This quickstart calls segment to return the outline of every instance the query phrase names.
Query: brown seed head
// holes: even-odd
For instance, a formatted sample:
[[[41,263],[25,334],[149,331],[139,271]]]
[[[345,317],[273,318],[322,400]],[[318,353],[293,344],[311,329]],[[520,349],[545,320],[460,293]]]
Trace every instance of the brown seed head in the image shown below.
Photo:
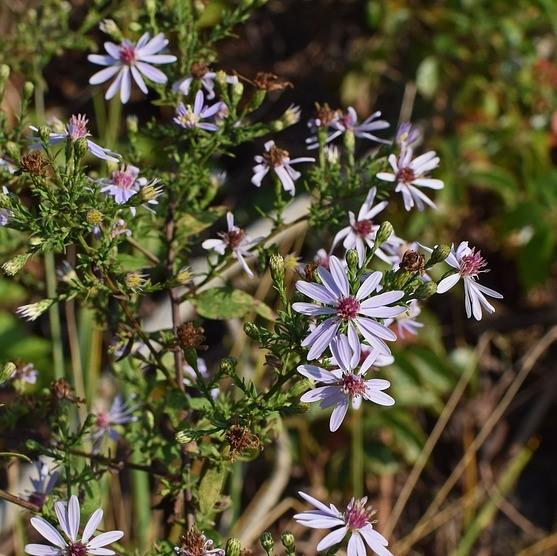
[[[44,177],[48,176],[48,163],[41,152],[42,151],[35,150],[26,154],[21,158],[20,162],[20,166],[23,171],[37,176]]]
[[[421,274],[424,272],[424,256],[417,252],[412,250],[406,250],[403,256],[400,264],[400,268],[408,272],[417,272]]]
[[[262,72],[258,72],[254,80],[254,83],[257,88],[261,90],[268,91],[282,90],[288,87],[293,87],[292,83],[285,81],[280,81],[277,75],[270,73]]]
[[[192,322],[187,322],[179,325],[177,332],[177,340],[180,347],[184,348],[207,349],[207,347],[204,343],[206,339],[203,327],[197,326]]]
[[[258,437],[254,434],[246,427],[236,424],[231,426],[226,433],[226,441],[230,448],[230,458],[232,461],[239,455],[246,450],[255,449],[261,449],[261,442]]]

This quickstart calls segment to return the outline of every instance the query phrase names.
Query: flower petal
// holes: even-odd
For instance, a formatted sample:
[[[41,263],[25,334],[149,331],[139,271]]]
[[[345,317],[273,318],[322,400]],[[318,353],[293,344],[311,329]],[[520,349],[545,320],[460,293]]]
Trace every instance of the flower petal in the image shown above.
[[[346,526],[344,526],[334,531],[333,531],[327,535],[320,541],[316,547],[317,551],[322,551],[327,549],[341,542],[345,536],[348,530]]]
[[[56,546],[63,548],[67,546],[67,543],[57,529],[56,529],[48,522],[43,518],[39,516],[35,516],[37,517],[32,517],[30,521],[32,526],[47,540]]]

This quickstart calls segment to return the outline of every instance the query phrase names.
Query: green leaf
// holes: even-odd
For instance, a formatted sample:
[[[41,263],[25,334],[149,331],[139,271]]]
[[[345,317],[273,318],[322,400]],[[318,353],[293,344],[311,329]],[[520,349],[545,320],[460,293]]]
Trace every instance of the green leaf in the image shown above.
[[[227,208],[223,206],[215,206],[196,214],[192,214],[188,213],[183,215],[176,223],[176,233],[179,242],[184,240],[189,237],[200,233],[204,230],[209,227],[225,213]]]
[[[229,288],[213,288],[200,293],[192,302],[196,307],[198,313],[203,317],[216,320],[223,320],[233,318],[241,318],[249,312],[253,310],[258,310],[259,305],[265,305],[260,302],[256,302],[252,296],[247,293],[240,290]]]
[[[219,499],[226,474],[224,468],[210,468],[205,474],[202,479],[199,486],[199,509],[201,514],[205,517],[210,517],[213,512],[214,514],[214,508]]]
[[[419,92],[426,98],[431,98],[436,92],[439,82],[439,68],[437,59],[432,56],[428,56],[422,61],[417,70],[416,79],[416,85]]]

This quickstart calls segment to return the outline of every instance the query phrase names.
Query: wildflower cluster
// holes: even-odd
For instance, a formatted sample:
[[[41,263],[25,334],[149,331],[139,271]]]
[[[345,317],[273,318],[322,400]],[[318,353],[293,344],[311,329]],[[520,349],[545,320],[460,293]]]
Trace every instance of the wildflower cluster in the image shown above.
[[[424,327],[417,319],[427,298],[447,292],[463,278],[466,316],[479,320],[496,309],[488,300],[502,295],[478,282],[488,263],[470,244],[423,246],[421,237],[402,239],[385,217],[400,209],[399,192],[405,211],[435,209],[435,204],[421,189],[443,189],[443,182],[435,176],[441,161],[434,151],[413,155],[421,134],[410,123],[401,125],[392,144],[390,125],[378,111],[360,121],[354,108],[336,109],[318,104],[305,144],[286,147],[275,135],[303,118],[298,106],[289,106],[273,121],[263,121],[258,110],[272,92],[290,85],[267,73],[250,78],[218,69],[214,44],[247,17],[257,2],[241,2],[208,34],[198,12],[146,2],[141,16],[125,35],[113,20],[103,21],[99,28],[113,40],[104,42],[105,54],[89,53],[88,61],[103,68],[89,77],[89,84],[114,103],[133,104],[148,95],[157,114],[140,121],[139,116],[128,116],[126,133],[117,137],[93,122],[93,114],[70,114],[64,122],[28,110],[30,83],[17,127],[2,119],[0,133],[1,176],[0,217],[4,274],[24,282],[29,299],[15,310],[22,319],[44,323],[55,346],[51,388],[42,374],[28,361],[4,362],[5,388],[34,397],[36,402],[10,408],[0,420],[0,430],[28,418],[43,423],[45,434],[12,447],[40,459],[28,502],[43,516],[31,517],[31,525],[49,544],[27,543],[25,553],[44,556],[114,554],[124,533],[116,529],[93,536],[103,520],[103,509],[95,510],[80,533],[80,501],[89,507],[102,501],[97,484],[113,473],[131,470],[150,474],[166,520],[179,528],[153,544],[151,554],[209,555],[240,554],[236,538],[225,544],[217,529],[219,516],[231,502],[225,491],[234,462],[253,460],[283,432],[283,418],[306,414],[314,401],[329,415],[329,432],[341,431],[349,411],[362,411],[364,401],[383,411],[397,402],[382,371],[394,361],[393,345]],[[377,530],[363,493],[356,493],[343,512],[301,491],[300,496],[315,508],[293,516],[306,527],[332,529],[314,549],[322,552],[346,541],[348,556],[363,556],[368,548],[380,556],[389,556],[388,542]],[[241,145],[251,145],[255,162],[242,192],[220,169]],[[323,232],[310,238],[308,247],[284,239],[305,229]],[[281,540],[288,554],[294,554],[294,537],[286,532]],[[292,216],[292,206],[304,199],[303,215]],[[274,540],[264,536],[262,546],[270,555]],[[66,312],[66,326],[60,327],[60,308]],[[91,356],[95,346],[101,346],[102,356]],[[243,319],[245,336],[236,324]],[[255,202],[241,203],[246,194]]]

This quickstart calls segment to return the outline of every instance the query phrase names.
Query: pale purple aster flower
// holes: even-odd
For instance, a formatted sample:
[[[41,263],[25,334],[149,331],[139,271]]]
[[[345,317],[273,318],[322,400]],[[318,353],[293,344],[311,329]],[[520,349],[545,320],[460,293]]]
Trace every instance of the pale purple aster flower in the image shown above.
[[[37,473],[37,477],[32,477],[30,478],[32,489],[28,495],[28,500],[42,508],[47,496],[51,493],[59,479],[60,475],[58,471],[51,469],[49,465],[44,459],[41,458],[34,462]]]
[[[117,441],[120,436],[115,427],[119,425],[123,425],[138,420],[132,413],[137,410],[138,405],[130,405],[124,401],[122,395],[117,395],[114,399],[111,408],[107,411],[99,410],[95,412],[95,416],[94,429],[91,435],[93,441],[96,449],[98,449],[103,439],[108,436],[112,440]]]
[[[101,192],[105,193],[113,197],[116,204],[124,204],[128,202],[130,198],[138,192],[142,186],[147,185],[147,179],[143,177],[139,177],[139,168],[130,164],[125,164],[117,170],[113,171],[110,178],[105,178],[98,181],[101,186]]]
[[[253,175],[251,181],[255,186],[260,187],[262,180],[269,171],[273,170],[280,181],[285,191],[293,195],[295,194],[295,181],[302,175],[292,167],[292,165],[307,162],[315,162],[315,159],[310,157],[302,157],[291,159],[288,151],[278,148],[273,141],[271,140],[266,142],[264,146],[266,154],[254,156],[257,164],[253,167]]]
[[[410,147],[421,139],[421,134],[419,130],[409,122],[403,122],[398,128],[395,140],[399,147],[402,154]]]
[[[196,94],[193,107],[190,105],[179,104],[176,110],[176,115],[173,121],[178,125],[186,129],[194,129],[198,128],[207,131],[217,131],[219,127],[215,124],[201,121],[212,117],[222,110],[223,103],[219,101],[211,105],[205,105],[204,94],[200,89]]]
[[[57,529],[42,517],[38,516],[32,517],[30,521],[32,526],[47,540],[55,546],[40,544],[27,544],[24,549],[27,554],[35,556],[108,556],[115,555],[114,551],[105,547],[110,544],[117,541],[123,537],[124,533],[116,530],[102,533],[93,538],[93,535],[103,518],[103,509],[98,509],[90,516],[79,538],[80,512],[80,505],[77,497],[73,494],[67,503],[59,501],[55,503],[54,508],[61,528],[66,537],[65,539]]]
[[[317,551],[324,551],[341,542],[348,536],[347,556],[366,556],[367,552],[364,541],[377,556],[394,556],[387,548],[389,542],[373,528],[372,515],[376,513],[366,507],[367,497],[356,500],[352,498],[345,511],[341,512],[332,504],[328,505],[299,490],[299,496],[316,508],[294,515],[294,519],[300,524],[310,528],[319,529],[327,529],[339,527],[324,537],[317,546]]]
[[[14,164],[7,160],[1,157],[0,158],[0,169],[5,169],[8,173],[13,175],[17,172],[18,168]]]
[[[428,173],[439,165],[440,160],[435,151],[430,151],[412,160],[413,152],[412,148],[407,148],[398,159],[393,153],[389,156],[388,160],[394,173],[386,172],[381,172],[377,174],[376,178],[390,182],[398,182],[394,191],[402,193],[405,208],[408,212],[414,205],[419,211],[423,211],[426,205],[436,209],[436,205],[419,188],[428,188],[436,190],[442,189],[445,186],[442,180],[430,178],[426,177]]]
[[[208,69],[204,64],[196,64],[194,69],[192,65],[192,75],[185,77],[174,84],[172,88],[173,91],[178,91],[186,96],[188,96],[193,82],[197,80],[200,84],[207,94],[207,100],[212,100],[215,96],[215,81],[217,73]],[[238,77],[234,75],[226,75],[225,82],[232,85],[239,83]]]
[[[30,384],[36,384],[37,379],[38,375],[38,371],[31,362],[26,364],[22,364],[17,366],[12,376],[12,380],[18,380]]]
[[[132,78],[143,93],[147,95],[148,91],[143,76],[156,84],[163,84],[167,82],[167,75],[150,64],[165,64],[175,62],[177,58],[170,54],[157,54],[168,45],[168,41],[161,32],[151,39],[149,33],[144,33],[136,44],[126,39],[118,45],[111,42],[105,42],[104,45],[107,55],[90,54],[87,59],[92,63],[106,67],[93,75],[89,80],[90,85],[100,84],[116,76],[105,95],[106,100],[112,98],[119,90],[121,102],[126,103],[130,98]]]
[[[82,114],[76,115],[75,114],[70,117],[67,124],[63,130],[49,133],[49,144],[58,144],[65,141],[69,138],[72,141],[76,141],[79,139],[86,138],[89,152],[94,156],[100,159],[115,162],[119,161],[120,155],[100,146],[87,138],[91,135],[87,128],[88,120],[86,116]],[[40,140],[35,136],[33,146],[40,146]],[[36,134],[39,129],[35,126],[29,126]]]
[[[301,365],[296,369],[300,374],[319,383],[323,382],[324,386],[319,386],[307,392],[300,398],[303,403],[320,402],[320,408],[326,408],[334,406],[330,419],[330,429],[333,433],[340,427],[347,413],[349,403],[355,411],[360,408],[363,399],[385,406],[390,406],[395,403],[394,399],[383,391],[390,386],[390,381],[379,379],[365,379],[365,374],[373,363],[373,358],[366,358],[364,365],[360,367],[361,350],[359,339],[353,337],[350,342],[344,334],[332,339],[330,346],[337,367],[330,370],[311,365]]]
[[[335,235],[331,250],[333,250],[340,241],[343,240],[343,246],[346,251],[354,248],[358,254],[359,265],[363,265],[366,257],[366,245],[371,248],[374,244],[377,232],[381,226],[372,220],[387,207],[388,201],[383,201],[373,206],[377,190],[374,186],[370,190],[356,217],[352,211],[348,211],[350,225],[342,229]],[[392,251],[396,249],[404,242],[394,234],[392,234],[382,245],[384,248]],[[388,255],[380,246],[375,252],[378,257],[387,263],[392,264],[392,257]]]
[[[339,336],[341,327],[346,327],[351,341],[360,333],[375,350],[388,355],[390,351],[384,340],[395,341],[397,335],[377,320],[397,316],[407,309],[403,306],[388,306],[404,297],[404,291],[391,291],[376,293],[382,278],[382,273],[378,271],[374,272],[363,281],[355,293],[350,291],[346,268],[336,256],[330,256],[330,271],[320,266],[316,270],[322,284],[300,280],[296,284],[296,289],[318,303],[295,302],[292,306],[294,310],[310,317],[326,316],[325,320],[319,323],[302,342],[302,347],[309,347],[308,360],[316,359],[327,349],[335,337]]]
[[[424,324],[416,320],[421,312],[418,302],[414,299],[410,303],[407,310],[393,319],[387,319],[384,324],[387,326],[394,326],[398,338],[403,339],[409,336],[416,336],[420,328],[423,328]]]
[[[316,253],[313,259],[314,263],[318,266],[322,266],[328,270],[329,268],[330,259],[330,255],[325,249],[321,248]]]
[[[2,227],[7,225],[11,219],[13,215],[11,211],[9,209],[1,208],[0,209],[0,226],[3,226]]]
[[[437,289],[437,293],[444,293],[450,289],[462,278],[464,283],[465,299],[465,306],[467,317],[471,318],[472,314],[476,320],[481,320],[482,316],[482,307],[490,314],[495,311],[494,307],[487,301],[486,296],[502,300],[503,296],[499,293],[481,284],[477,281],[480,273],[490,271],[486,268],[487,263],[481,255],[481,252],[469,246],[467,241],[462,241],[455,250],[454,245],[451,246],[451,251],[445,261],[452,267],[459,271],[442,279],[438,284]]]
[[[376,111],[362,122],[358,124],[358,117],[354,107],[348,107],[347,111],[338,117],[332,119],[328,126],[331,131],[326,139],[326,144],[349,131],[353,133],[355,137],[362,138],[389,145],[391,141],[382,139],[373,133],[388,128],[390,124],[387,121],[379,119],[381,115],[381,111]],[[319,145],[317,137],[314,136],[307,139],[308,149],[316,149]]]
[[[132,237],[132,231],[128,227],[126,222],[122,219],[118,219],[114,224],[110,232],[110,237],[113,239],[120,235],[124,235],[128,237]],[[100,233],[100,228],[99,231]]]
[[[184,366],[184,372],[186,376],[184,376],[184,383],[188,386],[194,386],[198,378],[197,374],[192,366],[186,363]],[[205,361],[203,358],[197,358],[197,369],[202,378],[207,380],[211,378]],[[211,389],[210,393],[212,398],[215,400],[219,393],[219,388],[216,387]]]
[[[259,239],[251,239],[244,230],[234,225],[234,215],[229,211],[226,216],[228,231],[218,233],[221,239],[212,239],[206,240],[201,244],[204,249],[214,251],[220,255],[224,255],[227,249],[230,250],[248,276],[252,278],[254,275],[244,259],[254,255],[249,251],[258,243]]]

